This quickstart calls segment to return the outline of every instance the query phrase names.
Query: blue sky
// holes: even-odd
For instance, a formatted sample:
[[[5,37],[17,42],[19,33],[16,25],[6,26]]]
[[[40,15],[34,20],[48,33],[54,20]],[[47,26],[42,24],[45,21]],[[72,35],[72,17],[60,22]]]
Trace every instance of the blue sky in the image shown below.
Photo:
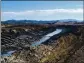
[[[24,20],[22,19],[37,20],[51,20],[66,19],[72,19],[83,20],[83,2],[81,1],[2,1],[1,4],[1,20],[3,21],[12,19],[21,20],[21,19]]]

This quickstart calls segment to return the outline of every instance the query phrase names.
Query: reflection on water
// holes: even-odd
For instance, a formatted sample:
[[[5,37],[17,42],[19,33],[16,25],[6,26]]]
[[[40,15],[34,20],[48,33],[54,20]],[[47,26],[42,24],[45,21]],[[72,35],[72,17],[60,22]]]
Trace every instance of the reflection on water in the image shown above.
[[[61,29],[56,29],[55,31],[46,35],[46,36],[50,36],[50,37],[55,35],[61,32],[63,30]]]
[[[9,51],[7,52],[6,53],[1,55],[2,56],[12,56],[10,55],[16,51]]]
[[[51,38],[53,36],[60,33],[61,31],[62,33],[62,29],[56,29],[55,31],[50,33],[46,35],[38,41],[34,42],[31,46],[35,46],[39,45],[44,42]]]
[[[37,41],[30,46],[35,46],[39,45],[50,38],[50,36],[44,36],[43,38],[38,41]]]

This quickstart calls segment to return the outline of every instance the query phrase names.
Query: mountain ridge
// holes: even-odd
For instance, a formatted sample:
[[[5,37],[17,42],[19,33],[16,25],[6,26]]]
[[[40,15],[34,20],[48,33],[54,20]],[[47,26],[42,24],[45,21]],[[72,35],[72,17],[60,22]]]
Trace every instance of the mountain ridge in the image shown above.
[[[77,23],[84,22],[79,20],[73,19],[62,19],[60,20],[13,20],[1,21],[2,24],[30,24],[28,23],[35,24],[53,24],[59,22],[60,23],[61,22],[65,22],[63,23],[67,22],[71,23],[69,22]]]

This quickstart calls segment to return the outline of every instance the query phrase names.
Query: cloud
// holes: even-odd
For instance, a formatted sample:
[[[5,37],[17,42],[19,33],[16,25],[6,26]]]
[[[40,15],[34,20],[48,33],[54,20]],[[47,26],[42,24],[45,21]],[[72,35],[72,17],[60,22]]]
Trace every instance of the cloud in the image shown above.
[[[30,10],[17,12],[2,12],[2,15],[13,15],[17,16],[26,15],[30,16],[34,15],[39,16],[44,16],[51,15],[59,13],[68,13],[72,14],[70,13],[74,14],[72,13],[78,14],[82,14],[83,13],[83,9],[81,8],[77,8],[79,9],[57,9],[45,10]]]
[[[83,19],[83,8],[78,8],[76,9],[55,9],[41,10],[30,10],[15,12],[14,11],[8,12],[1,12],[1,20],[6,20],[15,19],[19,19],[17,20],[22,19],[28,19],[41,20],[47,20],[60,19],[67,19],[65,18],[70,19]]]

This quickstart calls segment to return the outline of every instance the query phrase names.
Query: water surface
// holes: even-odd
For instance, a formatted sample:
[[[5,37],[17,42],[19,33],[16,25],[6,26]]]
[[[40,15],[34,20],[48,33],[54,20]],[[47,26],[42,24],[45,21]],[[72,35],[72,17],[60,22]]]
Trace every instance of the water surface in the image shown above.
[[[15,50],[13,51],[9,51],[1,55],[2,56],[11,56],[11,54],[15,52]]]
[[[62,33],[62,29],[56,29],[56,30],[42,37],[39,41],[35,41],[31,46],[37,46],[51,38],[53,36],[60,33],[61,31]]]

